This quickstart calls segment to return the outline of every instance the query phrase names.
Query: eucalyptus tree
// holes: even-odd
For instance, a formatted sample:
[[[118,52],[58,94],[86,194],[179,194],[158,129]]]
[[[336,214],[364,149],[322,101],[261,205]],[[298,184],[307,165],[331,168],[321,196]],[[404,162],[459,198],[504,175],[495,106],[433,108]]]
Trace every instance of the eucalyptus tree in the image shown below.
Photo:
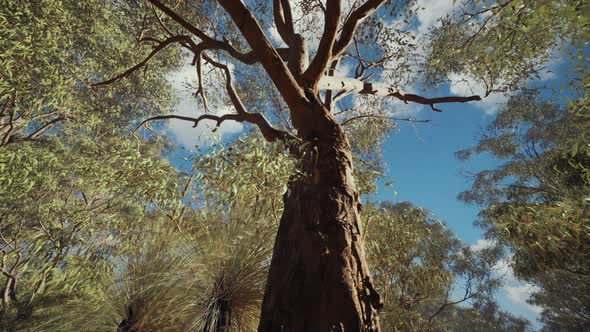
[[[456,312],[459,304],[473,302],[489,302],[500,283],[500,279],[493,275],[494,267],[503,255],[500,247],[473,250],[457,239],[453,233],[445,227],[444,223],[433,218],[425,209],[417,208],[406,202],[395,204],[384,202],[378,205],[368,204],[365,214],[365,224],[368,258],[374,269],[376,287],[383,296],[384,306],[380,314],[382,327],[389,331],[447,331],[454,323],[450,323],[450,312]]]
[[[447,331],[462,331],[467,330],[477,332],[531,332],[536,330],[532,326],[531,322],[521,317],[517,317],[510,312],[500,310],[499,305],[492,301],[478,301],[469,307],[465,307],[457,306],[450,308],[440,318]]]
[[[51,311],[51,305],[66,298],[80,296],[93,289],[93,283],[109,276],[112,272],[112,256],[126,249],[125,234],[152,213],[149,207],[153,202],[165,202],[176,198],[176,171],[162,156],[164,141],[160,139],[135,139],[127,134],[127,129],[140,113],[152,113],[172,103],[164,75],[173,68],[175,57],[162,61],[159,69],[116,87],[99,91],[91,89],[90,80],[103,71],[115,71],[144,56],[142,51],[132,50],[136,40],[130,34],[141,17],[134,17],[128,4],[115,1],[0,1],[0,194],[1,292],[0,329],[14,330]]]
[[[415,12],[411,1],[393,2],[382,0],[355,2],[337,0],[296,2],[277,0],[272,2],[224,0],[195,2],[147,0],[159,12],[147,14],[157,25],[141,25],[139,42],[152,46],[152,52],[142,61],[119,74],[96,85],[108,85],[139,72],[159,53],[176,44],[188,52],[195,66],[198,83],[194,93],[202,99],[203,109],[210,110],[207,101],[213,87],[224,88],[227,94],[219,99],[234,106],[235,113],[220,114],[211,112],[195,117],[171,114],[147,118],[145,122],[166,119],[178,119],[192,122],[196,126],[204,120],[214,121],[218,126],[227,121],[246,123],[258,129],[267,141],[285,141],[292,154],[298,158],[303,175],[291,179],[284,197],[285,205],[278,232],[263,305],[259,331],[342,330],[376,331],[380,329],[377,314],[382,302],[373,284],[365,258],[360,217],[361,201],[353,176],[353,142],[349,142],[345,126],[361,119],[382,119],[372,124],[378,138],[387,128],[388,115],[383,113],[384,99],[425,105],[440,112],[439,104],[478,101],[479,95],[430,97],[404,92],[402,88],[410,90],[418,77],[410,75],[423,56],[422,52],[431,45],[433,51],[424,63],[429,67],[428,83],[438,83],[451,73],[477,74],[479,57],[449,55],[447,45],[458,33],[455,29],[439,30],[432,41],[416,42],[410,31]],[[493,47],[497,54],[512,54],[512,57],[483,57],[487,75],[474,75],[489,85],[486,94],[514,86],[536,72],[545,59],[542,55],[555,44],[551,41],[572,31],[535,35],[535,42],[527,42],[528,48],[510,42],[526,40],[527,31],[502,25],[506,17],[539,18],[532,4],[524,11],[517,11],[521,2],[493,3],[490,10],[479,10],[489,2],[474,1],[467,4],[458,16],[471,18],[454,26],[466,42],[461,48],[482,53],[493,42],[503,47]],[[352,96],[362,101],[360,107],[347,107],[342,101]],[[265,31],[276,28],[277,41],[270,40]],[[262,114],[269,103],[273,109],[271,120]],[[346,66],[357,67],[353,74],[343,75]],[[507,41],[498,33],[507,30],[509,37]],[[560,25],[560,20],[551,20],[551,28]],[[373,82],[372,75],[382,76]],[[485,80],[491,74],[494,80]]]
[[[91,80],[101,73],[116,71],[126,67],[144,56],[148,50],[135,50],[136,41],[135,26],[142,23],[142,17],[137,15],[132,6],[116,1],[43,1],[27,2],[2,0],[0,15],[0,143],[4,146],[12,142],[36,140],[59,133],[77,134],[91,132],[99,139],[101,134],[125,131],[140,114],[153,113],[169,106],[171,101],[164,75],[173,68],[177,57],[169,56],[158,61],[159,66],[141,76],[131,79],[116,87],[100,90],[91,89]]]
[[[527,91],[515,96],[500,110],[495,121],[490,124],[475,147],[459,152],[459,157],[468,158],[473,154],[490,153],[506,162],[495,168],[480,171],[474,174],[472,188],[460,195],[461,200],[482,205],[480,225],[486,229],[489,235],[510,248],[513,253],[513,268],[517,276],[539,286],[539,292],[533,295],[531,301],[545,308],[542,317],[549,325],[571,328],[588,321],[590,300],[588,296],[590,249],[589,209],[587,200],[590,193],[590,151],[585,130],[588,126],[588,119],[571,111],[577,106],[575,102],[565,107],[544,99],[535,91]]]

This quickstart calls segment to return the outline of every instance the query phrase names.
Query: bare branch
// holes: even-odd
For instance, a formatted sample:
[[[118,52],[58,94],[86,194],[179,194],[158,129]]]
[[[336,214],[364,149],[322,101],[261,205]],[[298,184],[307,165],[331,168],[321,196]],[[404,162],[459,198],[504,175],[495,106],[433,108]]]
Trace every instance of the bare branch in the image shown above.
[[[360,115],[352,117],[340,123],[340,125],[345,126],[349,124],[354,121],[365,118],[372,118],[385,119],[395,121],[403,121],[408,122],[423,123],[427,123],[432,121],[430,120],[421,120],[410,118],[399,118],[374,114],[363,114],[365,115]]]
[[[160,15],[156,12],[156,8],[152,2],[151,7],[151,8],[158,22],[162,28],[168,35],[173,36],[174,34],[167,28],[162,19],[162,16]]]
[[[175,43],[185,41],[190,38],[184,35],[176,35],[165,40],[156,46],[145,59],[134,66],[130,68],[124,72],[108,80],[101,82],[93,84],[93,86],[99,86],[108,85],[112,83],[120,80],[127,77],[134,72],[139,69],[146,65],[149,61],[152,58],[158,53],[167,47]]]
[[[227,65],[225,65],[214,60],[205,54],[203,54],[203,58],[209,63],[216,67],[221,69],[225,72],[226,78],[226,89],[238,115],[239,115],[244,119],[241,121],[233,119],[240,122],[244,121],[256,124],[267,141],[274,141],[277,139],[285,140],[288,138],[295,138],[292,135],[272,127],[266,118],[261,114],[248,112],[237,93],[233,84],[231,73]]]
[[[236,110],[237,114],[227,114],[219,116],[211,114],[204,114],[196,118],[177,115],[165,115],[152,117],[142,122],[134,131],[134,133],[143,125],[150,121],[168,119],[178,119],[186,121],[190,121],[194,123],[193,127],[195,127],[203,120],[211,120],[216,121],[216,127],[213,132],[226,120],[231,120],[239,122],[246,122],[251,123],[257,126],[266,140],[270,142],[278,140],[286,141],[295,138],[293,135],[275,128],[274,128],[262,114],[248,112],[238,95],[233,85],[231,73],[228,66],[214,60],[204,53],[201,53],[202,58],[213,66],[223,70],[226,77],[226,89],[231,100]]]
[[[163,12],[172,19],[181,25],[185,29],[193,34],[200,39],[204,41],[210,41],[208,40],[215,41],[199,29],[187,21],[171,9],[158,0],[149,0],[150,4],[151,3]]]
[[[257,62],[254,52],[243,53],[239,51],[226,41],[220,41],[212,38],[196,27],[187,21],[171,9],[159,1],[157,0],[149,0],[152,4],[162,11],[188,31],[200,39],[206,50],[207,49],[216,49],[225,51],[234,58],[246,64],[253,64]]]
[[[291,8],[289,0],[280,0],[281,2],[282,11],[285,25],[286,25],[286,28],[290,31],[291,35],[295,35],[294,24]]]
[[[357,79],[351,78],[334,77],[324,76],[318,84],[319,89],[330,90],[338,90],[353,91],[360,94],[372,95],[376,96],[387,97],[391,96],[403,101],[406,103],[411,102],[430,106],[434,111],[441,112],[441,110],[436,108],[436,104],[445,103],[462,103],[481,100],[482,99],[479,95],[474,95],[465,97],[459,96],[453,96],[430,98],[425,97],[414,94],[406,94],[392,87],[388,87],[384,85],[375,83],[368,83]]]
[[[291,46],[292,39],[295,33],[291,11],[290,4],[288,0],[273,0],[273,10],[274,18],[278,33],[286,44]]]
[[[216,122],[216,128],[212,129],[214,133],[224,121],[229,120],[235,121],[240,123],[245,122],[256,124],[267,141],[272,142],[278,140],[286,141],[290,139],[295,139],[295,137],[290,134],[272,127],[262,114],[254,113],[249,113],[247,114],[225,114],[220,116],[211,114],[204,114],[196,118],[177,115],[163,115],[151,117],[143,121],[133,132],[135,134],[139,129],[141,127],[151,121],[161,120],[176,119],[186,121],[193,122],[193,128],[197,126],[202,120],[210,120]]]
[[[332,109],[333,103],[335,100],[335,96],[333,96],[333,94],[332,90],[328,90],[325,95],[325,99],[324,103],[329,110],[331,111]],[[329,76],[334,76],[335,71],[339,64],[339,60],[337,59],[332,61],[326,75]]]
[[[348,47],[354,36],[357,27],[365,18],[369,16],[373,13],[382,5],[387,1],[385,0],[368,0],[353,12],[351,14],[345,22],[339,37],[334,46],[332,54],[333,57],[337,57],[343,53]]]
[[[60,116],[46,123],[25,138],[27,140],[33,140],[37,139],[43,135],[59,122],[65,119],[65,116]]]
[[[198,51],[195,55],[193,62],[193,65],[196,65],[198,83],[198,87],[195,93],[195,96],[201,96],[205,110],[205,111],[209,111],[207,100],[204,89],[203,85],[202,70],[202,51]]]

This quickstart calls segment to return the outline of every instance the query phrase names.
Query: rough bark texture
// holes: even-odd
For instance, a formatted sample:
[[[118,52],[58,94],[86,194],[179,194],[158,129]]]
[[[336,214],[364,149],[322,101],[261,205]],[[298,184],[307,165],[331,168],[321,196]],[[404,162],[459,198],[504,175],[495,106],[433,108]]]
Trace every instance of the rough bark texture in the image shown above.
[[[312,331],[316,332],[345,331],[379,331],[377,311],[381,304],[379,296],[373,288],[365,258],[359,211],[361,205],[352,174],[352,160],[350,147],[347,137],[325,108],[316,104],[318,113],[323,113],[312,126],[317,129],[309,132],[302,138],[311,143],[302,159],[302,167],[307,174],[299,179],[294,179],[284,197],[285,208],[276,239],[263,305],[259,332],[289,331]],[[317,128],[319,123],[324,123],[323,128]]]

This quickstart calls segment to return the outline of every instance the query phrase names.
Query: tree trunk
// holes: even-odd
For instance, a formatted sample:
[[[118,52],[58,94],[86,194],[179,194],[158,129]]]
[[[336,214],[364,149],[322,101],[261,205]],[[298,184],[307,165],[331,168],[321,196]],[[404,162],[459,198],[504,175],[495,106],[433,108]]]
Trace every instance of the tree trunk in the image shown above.
[[[213,305],[214,310],[209,311],[209,315],[206,319],[202,332],[229,332],[231,327],[231,306],[229,300],[224,298],[218,298]]]
[[[3,289],[2,287],[2,309],[6,309],[10,307],[11,301],[11,300],[15,300],[14,285],[14,278],[12,277],[7,276],[7,278],[5,284]]]
[[[126,308],[126,315],[123,320],[119,323],[118,327],[117,332],[133,332],[134,330],[135,321],[136,317],[135,316],[132,308],[130,304]]]
[[[380,331],[377,312],[381,305],[379,296],[373,287],[365,258],[359,211],[361,206],[352,174],[352,160],[349,142],[342,129],[324,107],[319,106],[323,114],[323,121],[314,122],[313,126],[323,122],[325,128],[316,128],[303,135],[308,144],[301,162],[306,175],[293,180],[284,196],[285,207],[277,235],[262,308],[259,332],[332,332]]]

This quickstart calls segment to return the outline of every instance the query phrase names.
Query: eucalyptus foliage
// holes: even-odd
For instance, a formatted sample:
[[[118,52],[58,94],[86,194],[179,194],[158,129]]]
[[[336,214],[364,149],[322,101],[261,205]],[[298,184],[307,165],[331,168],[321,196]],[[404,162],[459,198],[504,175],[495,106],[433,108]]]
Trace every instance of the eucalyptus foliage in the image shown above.
[[[157,62],[151,70],[132,76],[124,83],[114,88],[94,89],[91,85],[94,80],[108,76],[135,63],[150,51],[147,47],[138,50],[133,47],[137,43],[136,26],[141,24],[143,18],[133,4],[125,2],[96,0],[86,1],[16,1],[5,0],[0,3],[0,141],[4,145],[12,141],[24,139],[37,139],[67,121],[72,134],[109,124],[107,128],[103,126],[93,134],[97,136],[129,127],[129,121],[138,121],[140,117],[160,110],[171,105],[165,76],[179,59],[173,52]]]
[[[0,236],[2,263],[2,306],[0,321],[4,330],[25,329],[55,314],[56,305],[70,299],[82,297],[95,291],[98,284],[113,274],[113,257],[128,250],[128,233],[153,214],[153,204],[169,206],[177,199],[176,170],[161,156],[165,146],[162,139],[136,139],[127,133],[127,128],[138,120],[139,114],[149,114],[171,105],[172,101],[164,75],[173,68],[178,58],[174,52],[153,71],[132,77],[129,81],[115,89],[98,89],[90,87],[92,80],[114,72],[144,56],[150,50],[130,51],[136,40],[130,33],[143,18],[133,14],[134,4],[112,1],[1,1],[0,6]]]
[[[444,223],[433,218],[426,210],[415,207],[408,203],[383,203],[379,205],[369,204],[365,211],[367,217],[365,234],[368,244],[367,248],[369,260],[372,264],[376,286],[383,296],[384,306],[381,313],[382,326],[389,331],[437,331],[458,330],[459,318],[450,319],[449,312],[457,312],[459,303],[482,302],[489,302],[497,288],[501,283],[499,278],[493,274],[494,266],[502,256],[502,250],[497,247],[474,251],[457,239],[453,233],[446,228]],[[494,320],[489,316],[487,321]]]
[[[490,153],[506,162],[494,169],[484,170],[475,174],[472,189],[461,194],[460,199],[484,205],[480,223],[492,237],[509,246],[513,252],[514,268],[517,275],[540,286],[540,293],[533,296],[532,302],[547,308],[542,317],[551,325],[557,322],[571,328],[588,321],[588,308],[589,300],[586,289],[589,281],[590,219],[588,200],[590,193],[590,151],[585,130],[588,125],[588,119],[577,114],[570,108],[575,102],[565,106],[542,100],[536,92],[528,91],[513,97],[497,116],[495,121],[488,127],[477,146],[460,152],[459,156],[465,158],[474,153]]]
[[[587,46],[590,23],[590,7],[586,1],[538,1],[518,0],[498,1],[475,0],[466,2],[452,15],[444,19],[441,26],[432,31],[431,48],[427,62],[426,81],[432,84],[443,82],[452,74],[464,74],[484,84],[486,95],[495,92],[505,92],[524,87],[530,77],[540,77],[540,73],[546,62],[552,58],[552,51],[566,51],[572,44],[580,50]]]

